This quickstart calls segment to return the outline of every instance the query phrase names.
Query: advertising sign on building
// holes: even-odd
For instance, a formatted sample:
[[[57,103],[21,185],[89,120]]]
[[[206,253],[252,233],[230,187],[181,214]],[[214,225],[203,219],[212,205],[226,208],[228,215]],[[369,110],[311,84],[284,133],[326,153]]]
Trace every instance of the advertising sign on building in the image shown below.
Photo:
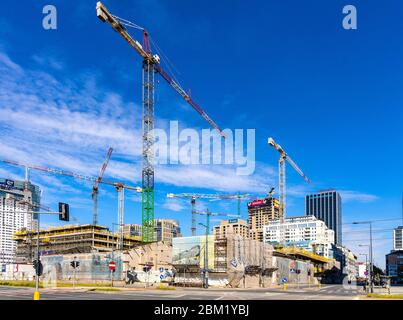
[[[4,181],[0,181],[0,186],[5,189],[9,189],[7,190],[13,189],[15,184],[13,180],[5,179]]]
[[[248,202],[248,208],[255,207],[259,207],[264,206],[268,204],[268,199],[258,199],[251,202]]]
[[[172,264],[175,265],[198,266],[201,268],[204,268],[205,254],[206,240],[206,236],[197,236],[193,237],[187,237],[173,238],[173,258]],[[210,235],[208,238],[208,268],[213,270],[214,266],[214,236]]]

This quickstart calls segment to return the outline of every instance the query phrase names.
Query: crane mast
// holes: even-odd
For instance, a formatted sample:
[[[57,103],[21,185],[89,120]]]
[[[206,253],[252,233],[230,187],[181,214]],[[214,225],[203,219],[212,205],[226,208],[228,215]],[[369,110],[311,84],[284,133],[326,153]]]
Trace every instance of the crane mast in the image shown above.
[[[286,214],[286,161],[302,176],[307,183],[310,183],[310,180],[308,178],[297,165],[289,156],[280,145],[275,142],[273,138],[270,137],[268,140],[268,144],[275,148],[279,152],[280,156],[279,161],[279,191],[280,211],[280,215],[281,223],[284,223],[284,219]]]
[[[142,242],[150,242],[154,241],[154,165],[153,161],[154,149],[154,138],[153,134],[154,124],[154,74],[157,73],[187,102],[214,128],[225,138],[225,135],[215,122],[206,113],[183,89],[168,73],[164,71],[160,64],[160,56],[152,54],[147,31],[143,28],[127,20],[123,19],[111,14],[105,6],[101,2],[97,2],[96,7],[97,17],[103,22],[108,22],[111,26],[143,59],[142,66],[142,168]],[[131,27],[143,31],[143,45],[136,41],[132,37],[127,31],[125,27]]]
[[[100,170],[100,172],[96,181],[94,182],[92,194],[93,204],[93,226],[97,225],[98,221],[98,198],[99,184],[102,180],[105,171],[108,164],[113,151],[113,147],[110,147],[104,162]]]

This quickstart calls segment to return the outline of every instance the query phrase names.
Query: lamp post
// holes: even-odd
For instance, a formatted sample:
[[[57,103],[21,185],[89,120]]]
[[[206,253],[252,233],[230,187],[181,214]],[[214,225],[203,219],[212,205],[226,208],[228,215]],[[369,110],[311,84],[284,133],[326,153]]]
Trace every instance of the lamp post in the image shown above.
[[[371,293],[375,292],[374,291],[374,286],[373,263],[373,254],[372,235],[372,221],[360,221],[358,222],[353,222],[353,224],[369,224],[370,230],[370,242],[369,246],[370,266],[370,283]]]
[[[203,282],[203,286],[206,290],[208,287],[208,244],[209,226],[207,225],[205,225],[201,223],[198,224],[206,228],[206,237],[204,255],[204,265]],[[209,213],[207,216],[209,221]]]
[[[366,267],[365,281],[366,283],[368,276],[368,254],[364,253],[359,253],[359,255],[365,256],[365,269]],[[359,245],[359,247],[362,247],[367,246],[369,245]],[[365,286],[364,288],[366,288]]]

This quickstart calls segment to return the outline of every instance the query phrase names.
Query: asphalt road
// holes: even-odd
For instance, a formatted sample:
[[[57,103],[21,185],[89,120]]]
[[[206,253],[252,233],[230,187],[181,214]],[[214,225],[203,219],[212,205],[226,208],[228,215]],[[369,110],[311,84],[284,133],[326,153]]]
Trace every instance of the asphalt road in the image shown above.
[[[68,288],[50,289],[48,288],[40,289],[41,296],[41,300],[357,300],[362,296],[362,288],[346,288],[341,285],[327,285],[320,288],[314,287],[294,288],[290,288],[285,291],[278,289],[215,289],[185,288],[179,288],[171,291],[150,289],[144,290],[126,290],[110,292],[90,291],[87,289],[74,289]],[[32,300],[33,296],[33,288],[25,288],[0,286],[0,300]]]

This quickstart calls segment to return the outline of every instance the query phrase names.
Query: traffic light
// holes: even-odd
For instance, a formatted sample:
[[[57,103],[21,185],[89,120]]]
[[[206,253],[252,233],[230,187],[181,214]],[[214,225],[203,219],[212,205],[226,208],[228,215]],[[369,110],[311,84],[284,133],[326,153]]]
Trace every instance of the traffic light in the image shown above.
[[[65,203],[60,203],[59,201],[59,220],[62,221],[69,221],[69,205]]]
[[[39,259],[39,263],[38,264],[37,260],[34,260],[33,262],[33,266],[35,270],[35,272],[37,276],[41,276],[43,273],[43,266],[40,260]]]

